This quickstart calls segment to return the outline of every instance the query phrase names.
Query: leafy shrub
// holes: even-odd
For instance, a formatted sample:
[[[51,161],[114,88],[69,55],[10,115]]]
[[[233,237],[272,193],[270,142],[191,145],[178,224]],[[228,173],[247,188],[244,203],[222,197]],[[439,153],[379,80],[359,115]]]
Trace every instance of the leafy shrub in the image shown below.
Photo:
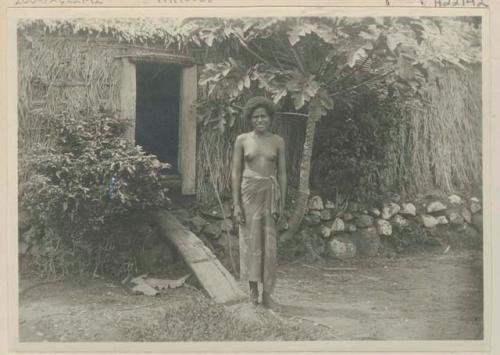
[[[381,99],[376,94],[367,92],[354,99],[349,105],[338,105],[332,114],[320,121],[316,134],[312,165],[312,182],[315,188],[325,193],[340,193],[354,200],[376,201],[394,186],[387,186],[383,178],[384,169],[392,165],[388,154],[395,141],[402,118],[396,102],[390,98]]]
[[[44,276],[90,271],[100,269],[106,272],[106,257],[119,241],[113,233],[122,222],[140,221],[144,217],[141,213],[150,209],[168,205],[167,189],[162,172],[170,166],[159,161],[154,156],[146,154],[139,146],[131,146],[123,136],[127,127],[123,121],[110,115],[100,114],[96,117],[67,116],[59,122],[59,135],[54,147],[37,150],[26,159],[31,177],[20,190],[20,214],[30,227],[31,242],[39,246],[39,251],[35,257],[40,273]]]

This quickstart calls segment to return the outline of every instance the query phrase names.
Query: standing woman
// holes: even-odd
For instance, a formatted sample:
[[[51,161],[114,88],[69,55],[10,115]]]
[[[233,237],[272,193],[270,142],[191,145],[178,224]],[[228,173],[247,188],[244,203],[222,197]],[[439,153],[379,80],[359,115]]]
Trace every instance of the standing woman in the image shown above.
[[[240,279],[249,281],[250,297],[253,304],[257,306],[259,297],[258,282],[262,283],[263,290],[262,297],[262,304],[266,307],[271,307],[271,300],[270,296],[275,286],[277,261],[277,244],[278,226],[284,222],[284,203],[286,195],[287,181],[285,161],[284,140],[279,136],[270,132],[270,125],[275,113],[275,108],[272,101],[263,97],[254,97],[246,103],[243,114],[245,119],[251,120],[253,127],[253,131],[239,135],[236,139],[233,158],[232,183],[234,210],[234,216],[239,226],[240,272]]]

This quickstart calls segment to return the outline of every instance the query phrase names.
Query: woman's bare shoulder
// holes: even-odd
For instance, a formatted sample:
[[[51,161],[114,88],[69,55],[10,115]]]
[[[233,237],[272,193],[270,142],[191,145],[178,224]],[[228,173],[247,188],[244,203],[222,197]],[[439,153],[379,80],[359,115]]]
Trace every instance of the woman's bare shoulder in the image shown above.
[[[277,134],[273,134],[273,136],[272,137],[276,144],[281,145],[285,144],[284,143],[284,139],[281,136]]]
[[[248,132],[246,133],[242,133],[237,136],[235,142],[237,143],[241,143],[245,140],[246,140],[249,134]]]

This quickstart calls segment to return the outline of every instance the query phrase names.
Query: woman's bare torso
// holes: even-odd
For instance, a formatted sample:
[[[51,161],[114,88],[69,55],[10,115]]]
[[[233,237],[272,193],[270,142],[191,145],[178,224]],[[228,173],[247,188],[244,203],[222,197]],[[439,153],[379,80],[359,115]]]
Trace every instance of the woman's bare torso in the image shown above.
[[[264,176],[276,176],[277,163],[278,159],[279,137],[271,133],[263,135],[259,135],[251,132],[245,135],[243,142],[243,152],[244,168],[252,170]]]

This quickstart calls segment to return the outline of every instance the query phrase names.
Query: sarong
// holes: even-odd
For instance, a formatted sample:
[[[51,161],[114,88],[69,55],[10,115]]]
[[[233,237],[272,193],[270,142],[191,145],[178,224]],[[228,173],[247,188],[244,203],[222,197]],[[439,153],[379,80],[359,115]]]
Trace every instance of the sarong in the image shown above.
[[[245,218],[245,224],[239,226],[240,275],[240,280],[262,282],[264,291],[271,293],[275,287],[277,260],[277,219],[279,210],[280,196],[279,185],[275,176],[265,177],[250,169],[244,169],[242,176],[241,193],[242,207]]]

